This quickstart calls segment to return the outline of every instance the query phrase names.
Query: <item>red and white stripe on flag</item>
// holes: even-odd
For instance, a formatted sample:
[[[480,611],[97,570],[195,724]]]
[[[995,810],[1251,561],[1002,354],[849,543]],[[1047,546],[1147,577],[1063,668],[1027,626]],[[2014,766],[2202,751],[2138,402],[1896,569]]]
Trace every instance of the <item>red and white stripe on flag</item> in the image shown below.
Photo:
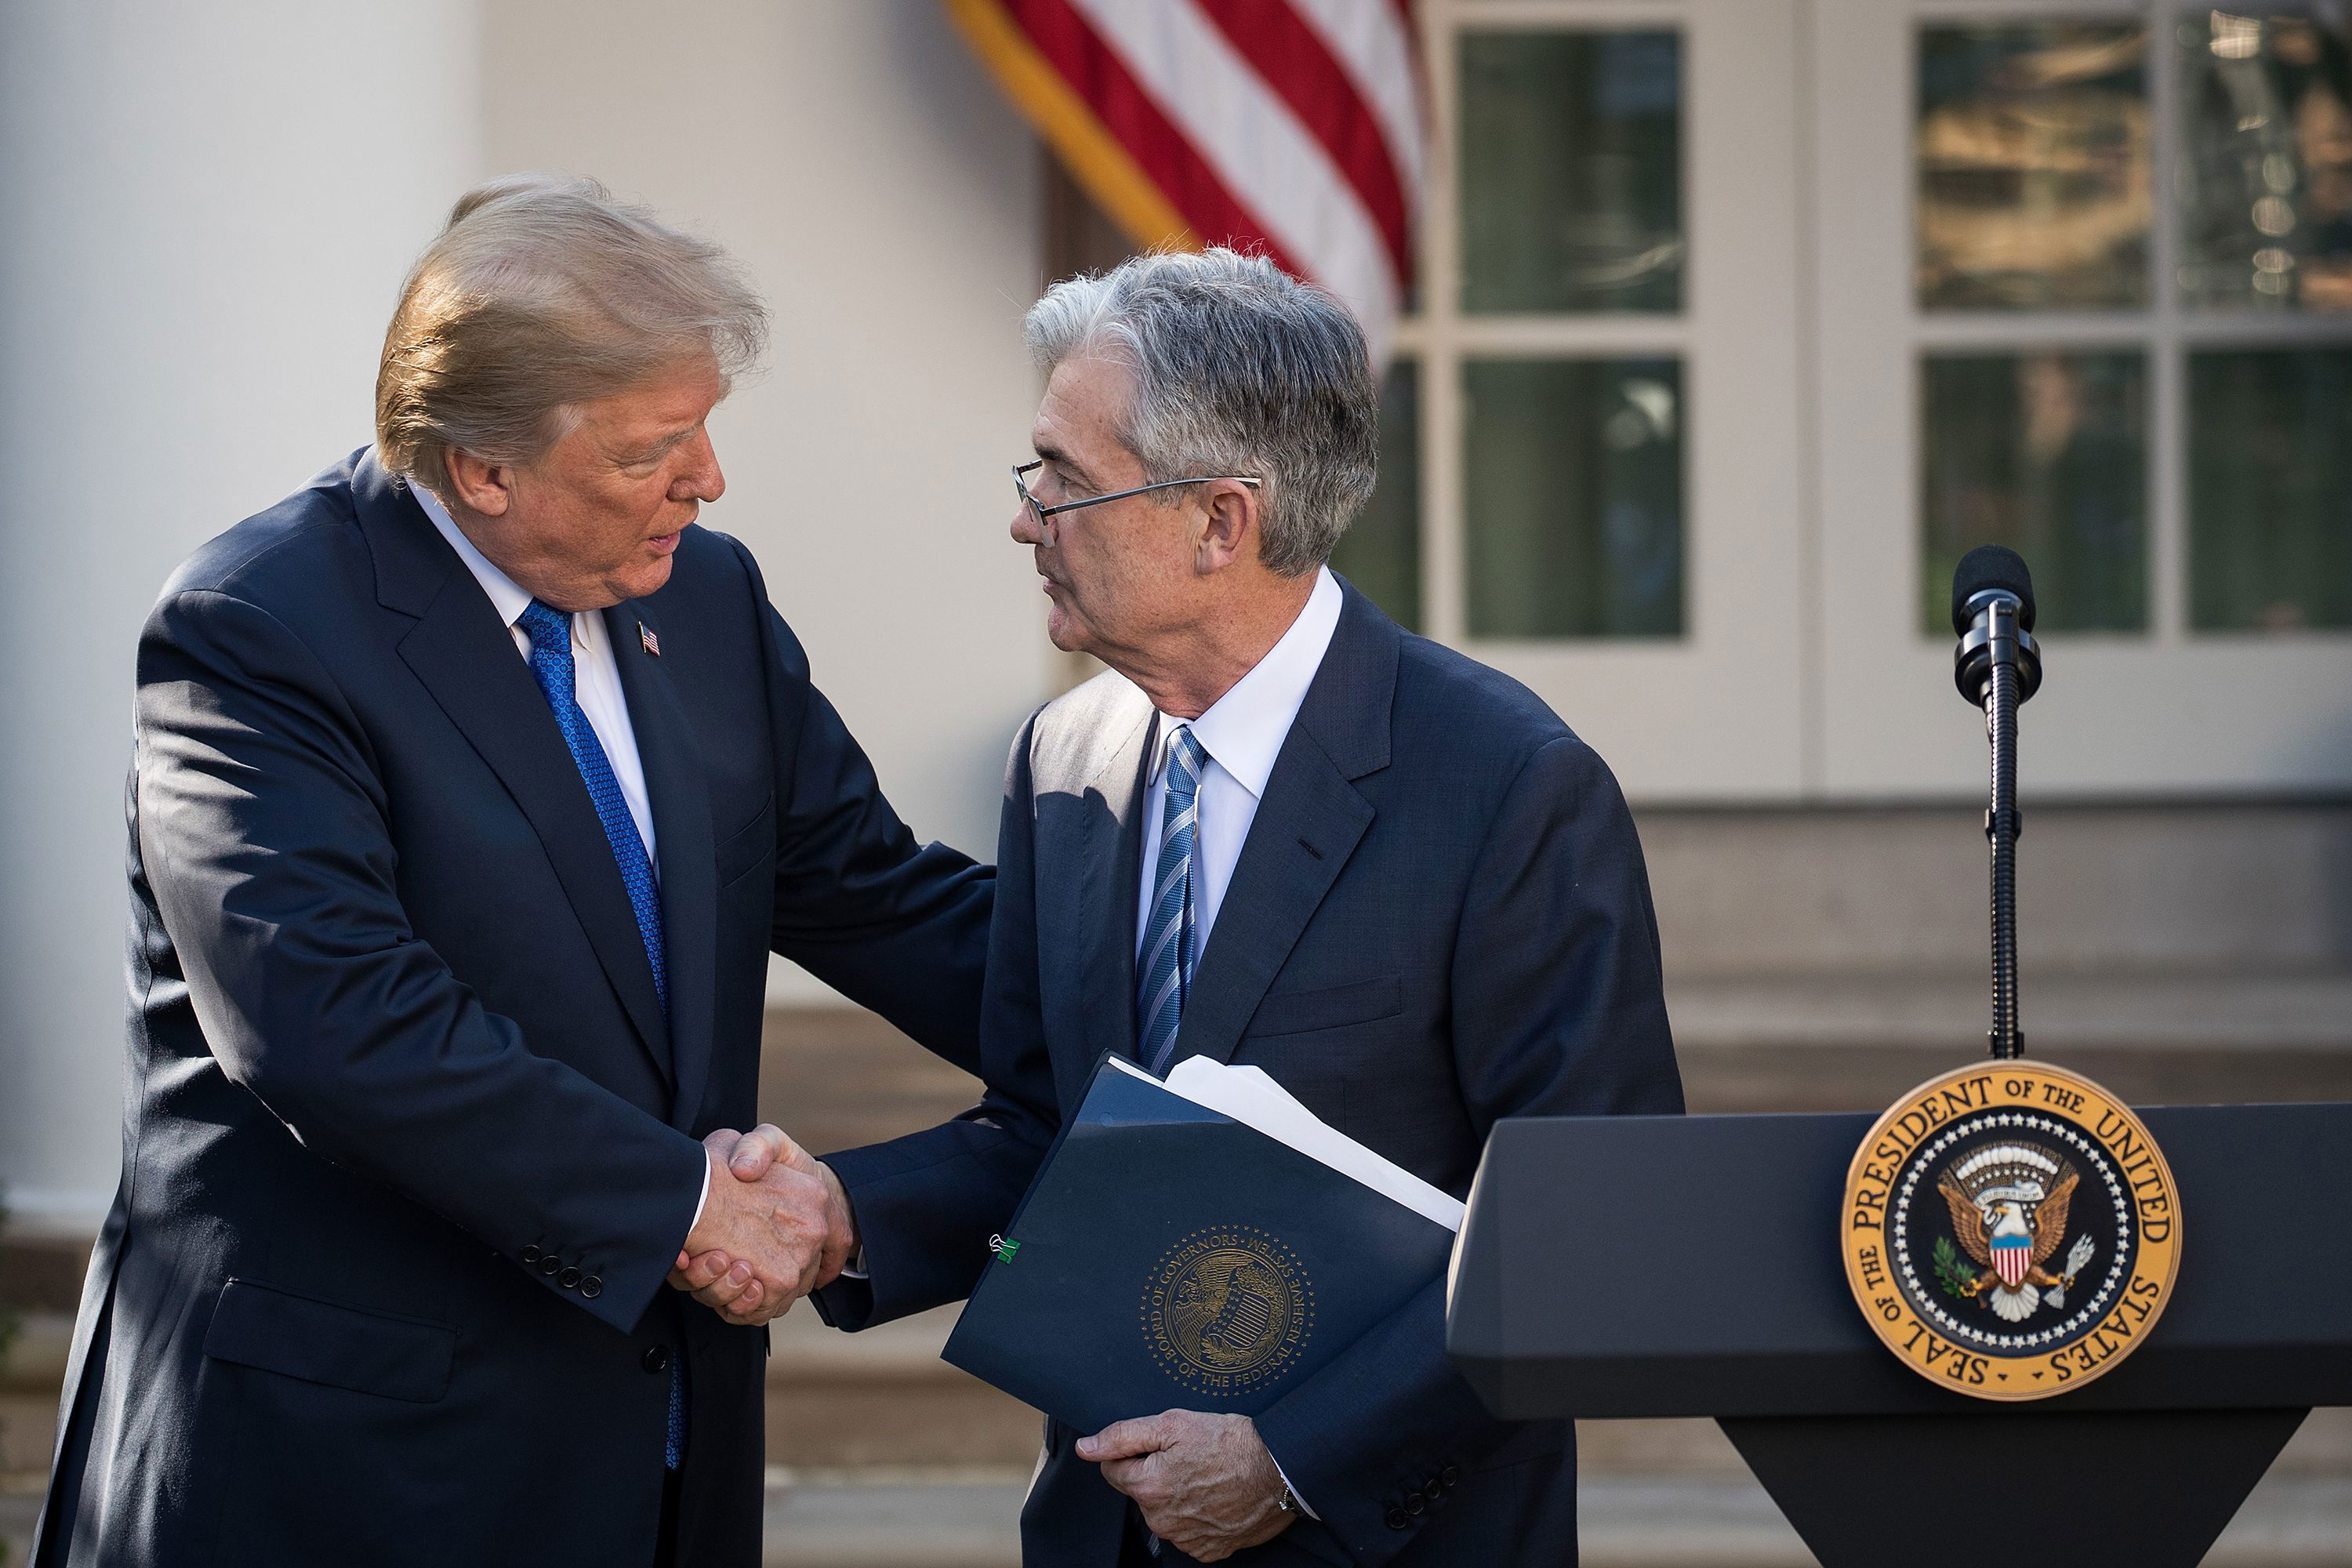
[[[1331,289],[1358,313],[1379,364],[1384,362],[1412,268],[1413,226],[1421,207],[1427,149],[1409,0],[944,0],[975,50],[1095,202],[1142,247],[1223,244],[1265,252],[1286,269]]]

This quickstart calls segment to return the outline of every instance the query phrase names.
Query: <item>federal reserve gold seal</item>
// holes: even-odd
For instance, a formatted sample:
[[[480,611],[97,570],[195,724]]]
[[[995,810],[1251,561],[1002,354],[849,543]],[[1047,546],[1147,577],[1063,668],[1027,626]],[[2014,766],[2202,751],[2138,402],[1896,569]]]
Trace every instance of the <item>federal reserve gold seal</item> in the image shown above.
[[[2020,1058],[1970,1066],[1937,1078],[1905,1095],[1877,1121],[1853,1157],[1846,1182],[1841,1247],[1853,1296],[1879,1338],[1920,1375],[1976,1398],[2009,1401],[2043,1399],[2105,1374],[2146,1340],[2171,1295],[2180,1247],[2181,1211],[2170,1172],[2149,1132],[2127,1107],[2091,1080],[2051,1064]]]
[[[1275,1379],[1291,1365],[1313,1331],[1314,1297],[1296,1253],[1271,1234],[1252,1226],[1210,1227],[1186,1236],[1163,1255],[1153,1270],[1140,1306],[1143,1332],[1160,1366],[1175,1381],[1200,1394],[1235,1395]]]

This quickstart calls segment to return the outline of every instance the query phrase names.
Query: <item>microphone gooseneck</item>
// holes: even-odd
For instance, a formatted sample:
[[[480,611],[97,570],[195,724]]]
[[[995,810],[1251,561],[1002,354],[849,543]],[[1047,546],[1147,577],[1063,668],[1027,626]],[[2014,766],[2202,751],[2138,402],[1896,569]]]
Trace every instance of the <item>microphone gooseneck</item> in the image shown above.
[[[1952,621],[1961,639],[1955,652],[1955,681],[1962,695],[1986,712],[1990,755],[1990,800],[1984,826],[1990,845],[1992,1013],[1989,1039],[1994,1059],[2012,1059],[2023,1055],[2017,977],[2015,858],[2021,821],[2016,805],[2017,709],[2039,689],[2042,672],[2039,650],[2030,635],[2036,615],[2030,574],[2021,557],[2001,546],[1982,546],[1964,557],[1954,575]]]

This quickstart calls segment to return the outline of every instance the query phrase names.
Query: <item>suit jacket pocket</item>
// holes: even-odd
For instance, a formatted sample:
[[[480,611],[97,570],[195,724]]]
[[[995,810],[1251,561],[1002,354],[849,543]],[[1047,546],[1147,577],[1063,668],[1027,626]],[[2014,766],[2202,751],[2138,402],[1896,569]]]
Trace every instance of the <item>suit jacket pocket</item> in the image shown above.
[[[451,1327],[421,1320],[390,1316],[309,1298],[247,1280],[230,1279],[221,1292],[205,1341],[205,1354],[215,1360],[258,1368],[311,1383],[413,1403],[433,1403],[443,1397],[452,1368],[457,1334]]]
[[[1319,989],[1276,994],[1267,996],[1253,1016],[1246,1033],[1253,1037],[1293,1034],[1366,1023],[1395,1016],[1403,1010],[1402,982],[1394,975],[1368,981]]]
[[[773,847],[774,796],[772,793],[748,822],[719,843],[715,853],[716,870],[719,886],[724,889],[757,868]]]

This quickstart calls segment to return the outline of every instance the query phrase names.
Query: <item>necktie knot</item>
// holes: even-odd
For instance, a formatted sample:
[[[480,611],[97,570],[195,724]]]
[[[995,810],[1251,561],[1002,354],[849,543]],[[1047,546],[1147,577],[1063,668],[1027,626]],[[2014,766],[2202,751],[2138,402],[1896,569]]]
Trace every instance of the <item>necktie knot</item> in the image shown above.
[[[1189,725],[1175,729],[1171,741],[1168,773],[1168,787],[1171,794],[1180,793],[1188,798],[1196,794],[1202,768],[1209,755]]]
[[[568,653],[571,627],[571,617],[533,598],[517,618],[516,624],[523,629],[537,654]]]

